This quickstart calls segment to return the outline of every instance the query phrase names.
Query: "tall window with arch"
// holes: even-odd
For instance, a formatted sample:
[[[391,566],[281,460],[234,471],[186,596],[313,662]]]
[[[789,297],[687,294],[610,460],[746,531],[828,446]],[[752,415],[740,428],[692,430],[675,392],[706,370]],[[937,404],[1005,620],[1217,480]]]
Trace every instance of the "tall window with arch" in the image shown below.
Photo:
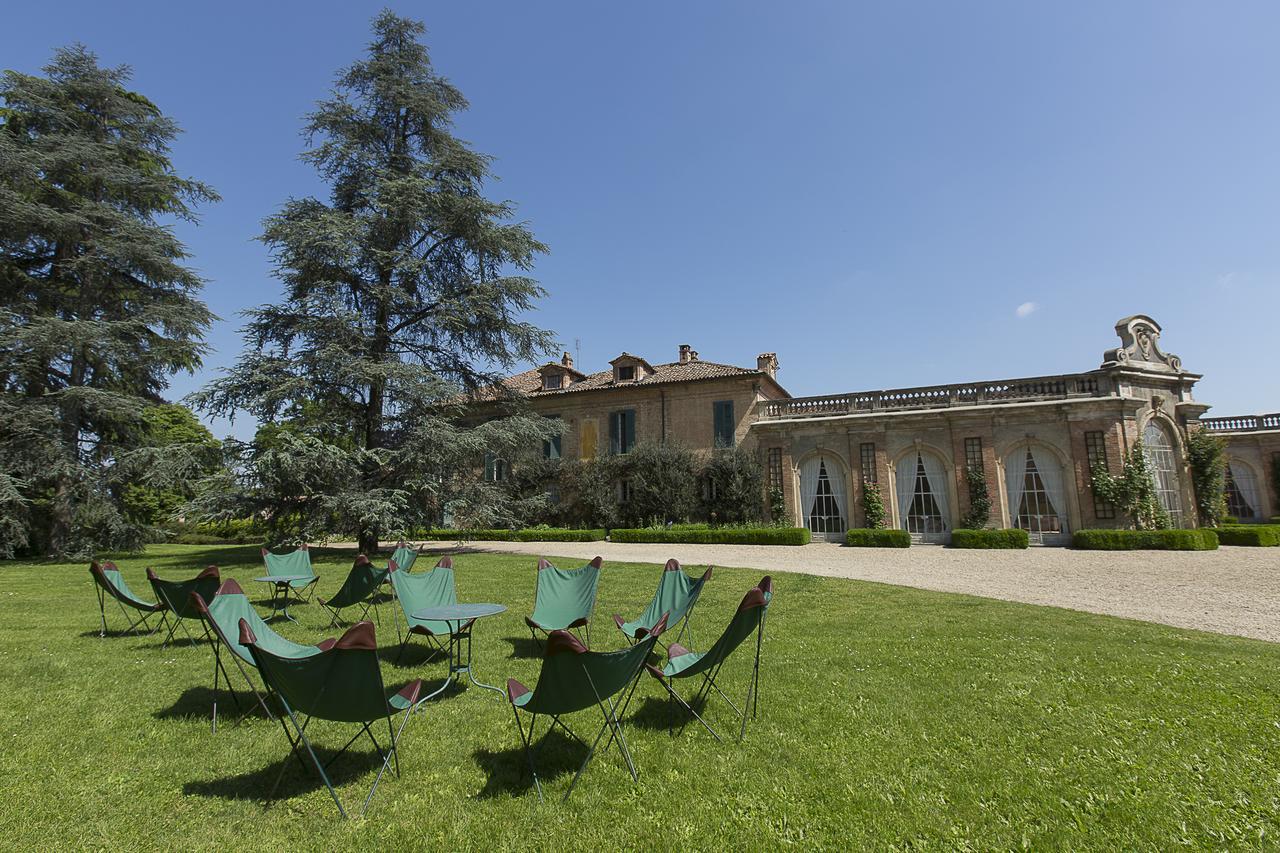
[[[1241,520],[1254,520],[1260,516],[1260,499],[1257,480],[1252,468],[1238,460],[1230,460],[1226,468],[1224,489],[1229,515]]]
[[[1179,465],[1174,445],[1166,428],[1159,421],[1151,420],[1144,429],[1143,438],[1146,459],[1154,481],[1158,499],[1162,507],[1169,516],[1172,526],[1180,528],[1184,523],[1179,476]]]
[[[1007,501],[1013,526],[1027,531],[1034,541],[1043,541],[1044,535],[1056,535],[1068,532],[1063,469],[1056,457],[1044,448],[1029,446],[1016,449],[1005,458]]]
[[[926,537],[944,534],[950,529],[950,518],[947,498],[945,470],[941,461],[933,454],[923,451],[915,451],[899,460],[896,473],[896,488],[900,523],[902,528],[915,535]]]
[[[845,483],[840,463],[824,454],[819,454],[806,462],[801,469],[801,497],[805,523],[813,534],[831,538],[841,538],[847,529],[845,506]]]

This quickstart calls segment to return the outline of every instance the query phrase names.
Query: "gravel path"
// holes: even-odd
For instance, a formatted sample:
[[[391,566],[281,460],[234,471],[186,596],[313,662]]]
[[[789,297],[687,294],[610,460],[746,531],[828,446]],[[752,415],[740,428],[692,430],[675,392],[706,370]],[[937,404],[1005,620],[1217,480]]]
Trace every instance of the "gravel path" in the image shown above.
[[[976,551],[917,545],[907,549],[859,549],[821,542],[799,547],[593,543],[539,543],[475,542],[467,545],[474,550],[589,559],[599,553],[606,561],[662,563],[673,556],[686,564],[709,564],[857,579],[1079,610],[1280,642],[1280,549],[1229,547],[1210,552],[1096,552],[1037,547],[1023,551]]]

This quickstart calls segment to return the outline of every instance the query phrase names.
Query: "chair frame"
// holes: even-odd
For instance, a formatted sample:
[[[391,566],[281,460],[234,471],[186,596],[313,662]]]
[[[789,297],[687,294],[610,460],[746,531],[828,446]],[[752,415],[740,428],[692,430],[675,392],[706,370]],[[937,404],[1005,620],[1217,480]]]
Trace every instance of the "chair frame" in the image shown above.
[[[541,643],[545,649],[546,642],[538,638],[537,631],[541,631],[548,636],[555,630],[566,630],[578,637],[589,649],[590,645],[590,620],[598,600],[598,576],[597,586],[593,595],[591,607],[587,615],[576,620],[562,629],[548,629],[533,621],[532,616],[526,616],[524,620],[535,643]],[[538,586],[537,579],[544,569],[556,567],[548,560],[541,558],[538,563],[535,581],[534,612],[537,608]],[[593,566],[598,573],[602,570],[603,558],[597,556],[582,567]]]
[[[180,614],[180,610],[167,594],[162,586],[156,585],[156,581],[171,583],[157,577],[152,568],[148,567],[147,574],[158,601],[165,603],[165,608],[161,613],[164,625],[168,627],[168,632],[161,648],[167,647],[179,626],[193,643],[198,641],[185,626],[184,621],[193,618],[200,623],[205,633],[205,639],[208,639],[208,629],[202,616],[183,618]],[[201,579],[211,575],[215,578],[220,578],[219,572],[216,566],[210,565],[203,570],[193,580]],[[173,614],[173,625],[169,624],[168,615]]]
[[[100,638],[105,638],[108,629],[105,614],[105,603],[108,592],[118,606],[125,620],[129,623],[122,633],[126,634],[132,633],[138,636],[148,636],[158,631],[164,621],[161,615],[156,626],[152,627],[147,620],[154,615],[163,613],[165,605],[159,601],[149,609],[144,610],[134,605],[129,605],[139,612],[138,619],[133,619],[126,608],[121,591],[101,571],[105,569],[120,571],[113,562],[107,561],[100,565],[95,560],[90,567],[90,572],[94,578],[101,619]],[[147,628],[145,633],[136,629],[139,624]]]

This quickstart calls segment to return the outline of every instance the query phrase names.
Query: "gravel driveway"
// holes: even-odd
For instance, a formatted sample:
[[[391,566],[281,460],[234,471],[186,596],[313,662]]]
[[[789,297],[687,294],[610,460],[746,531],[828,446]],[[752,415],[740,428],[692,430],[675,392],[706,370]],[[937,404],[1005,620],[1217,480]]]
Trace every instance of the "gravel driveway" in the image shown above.
[[[972,551],[925,545],[902,549],[862,549],[821,542],[799,547],[711,545],[475,542],[467,545],[477,550],[587,559],[599,554],[607,561],[662,563],[673,556],[685,564],[708,564],[848,578],[1074,609],[1280,642],[1280,548],[1225,547],[1212,552],[1099,552],[1037,547],[1022,551]]]

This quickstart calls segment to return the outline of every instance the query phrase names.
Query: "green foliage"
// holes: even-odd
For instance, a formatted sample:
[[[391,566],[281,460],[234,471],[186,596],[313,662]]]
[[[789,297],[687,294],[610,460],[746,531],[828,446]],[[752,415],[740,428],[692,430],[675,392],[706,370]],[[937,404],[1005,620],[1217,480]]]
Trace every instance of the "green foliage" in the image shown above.
[[[786,507],[784,489],[779,485],[771,485],[768,490],[767,497],[769,508],[769,517],[772,525],[783,527],[790,526],[791,520]]]
[[[966,482],[968,489],[970,508],[961,521],[960,527],[965,529],[978,530],[986,527],[990,520],[991,504],[986,479],[982,469],[974,465],[967,465],[965,471]]]
[[[885,525],[887,516],[881,489],[878,483],[863,482],[862,502],[864,521],[868,529],[883,529]]]
[[[614,542],[643,543],[728,544],[780,545],[804,545],[810,542],[810,531],[806,528],[717,528],[695,529],[674,527],[670,528],[615,529],[610,531],[610,540]]]
[[[171,484],[166,488],[156,488],[135,481],[124,484],[121,493],[122,505],[127,517],[142,525],[157,527],[172,522],[175,514],[194,494],[194,483],[199,478],[209,476],[219,469],[221,461],[221,444],[187,407],[177,404],[149,406],[142,414],[143,428],[142,445],[134,455],[134,470],[141,470],[149,460],[162,465],[166,459],[179,459],[187,469],[163,480]]]
[[[251,413],[266,427],[253,442],[229,447],[230,475],[210,482],[189,508],[203,518],[264,514],[281,536],[356,535],[363,550],[375,548],[380,533],[438,524],[447,517],[458,526],[476,528],[518,525],[546,501],[543,495],[514,498],[509,488],[483,480],[486,453],[508,461],[513,469],[561,427],[535,414],[499,381],[516,363],[535,361],[552,350],[552,335],[524,321],[544,292],[526,273],[546,247],[513,218],[513,205],[485,198],[491,159],[472,151],[451,132],[454,116],[468,106],[463,95],[433,68],[421,38],[423,25],[386,11],[375,18],[367,55],[340,74],[332,97],[319,103],[304,127],[311,146],[303,156],[329,187],[328,199],[294,198],[267,220],[263,240],[271,250],[285,295],[281,302],[249,310],[244,352],[234,366],[193,398],[213,414]]]
[[[701,473],[707,484],[707,492],[703,504],[704,516],[719,524],[746,524],[757,523],[761,520],[762,498],[764,487],[764,471],[755,455],[740,446],[714,450]]]
[[[605,465],[615,483],[625,482],[629,484],[630,498],[618,504],[617,514],[619,525],[641,526],[689,520],[696,512],[700,501],[699,458],[693,452],[673,443],[640,442],[624,455],[606,457]]]
[[[1227,514],[1227,504],[1225,494],[1225,481],[1227,462],[1225,454],[1226,440],[1202,428],[1189,430],[1186,447],[1199,519],[1203,526],[1215,527],[1222,523]]]
[[[846,544],[853,547],[907,548],[911,546],[911,538],[910,533],[904,530],[876,528],[854,528],[847,531]]]
[[[1006,529],[958,529],[953,531],[950,546],[959,549],[1025,549],[1029,547],[1029,536],[1027,531],[1015,528]]]
[[[1073,535],[1073,548],[1087,550],[1164,550],[1195,551],[1216,550],[1220,541],[1213,529],[1194,529],[1128,530],[1100,529],[1077,530]]]
[[[172,228],[175,221],[194,222],[196,205],[217,199],[210,187],[175,174],[168,152],[179,128],[152,103],[127,89],[131,74],[126,67],[100,68],[94,55],[81,46],[57,50],[43,77],[7,71],[0,83],[0,330],[0,553],[88,554],[98,549],[136,549],[150,534],[150,524],[169,507],[163,492],[184,490],[184,478],[200,467],[202,456],[178,442],[161,448],[149,443],[143,413],[160,399],[173,372],[199,368],[212,315],[197,296],[202,284]],[[128,482],[154,491],[148,498],[124,487]]]
[[[1097,464],[1092,471],[1092,489],[1099,498],[1112,504],[1130,518],[1135,528],[1140,530],[1167,529],[1170,523],[1168,514],[1159,502],[1152,472],[1146,456],[1143,442],[1140,438],[1124,458],[1122,472],[1119,476],[1112,475],[1102,463]]]
[[[429,541],[451,541],[456,542],[479,541],[565,542],[584,542],[603,541],[607,535],[604,529],[577,529],[531,528],[518,530],[500,529],[476,530],[428,530],[415,532],[414,538]]]
[[[1221,545],[1234,546],[1265,547],[1280,546],[1280,525],[1244,525],[1236,526],[1226,525],[1216,529],[1218,541]]]

